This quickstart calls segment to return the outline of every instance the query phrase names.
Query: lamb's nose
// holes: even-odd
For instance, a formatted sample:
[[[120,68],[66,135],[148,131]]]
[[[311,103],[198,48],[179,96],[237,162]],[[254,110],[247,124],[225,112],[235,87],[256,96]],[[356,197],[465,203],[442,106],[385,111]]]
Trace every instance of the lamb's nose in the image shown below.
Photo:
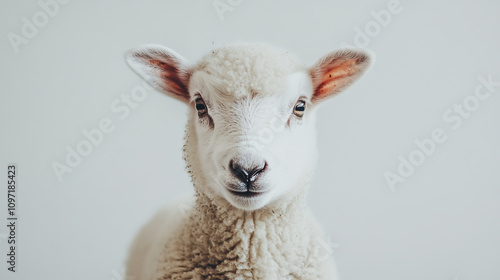
[[[242,181],[246,183],[250,183],[255,181],[258,176],[265,170],[267,166],[267,162],[265,162],[260,166],[248,168],[245,168],[239,164],[235,163],[232,159],[229,164],[229,167],[234,176],[235,176]]]

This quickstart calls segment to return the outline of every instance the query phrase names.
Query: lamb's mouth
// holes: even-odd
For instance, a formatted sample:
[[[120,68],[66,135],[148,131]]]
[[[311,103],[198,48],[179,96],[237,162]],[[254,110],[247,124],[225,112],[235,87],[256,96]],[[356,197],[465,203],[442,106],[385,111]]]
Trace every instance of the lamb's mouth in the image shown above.
[[[257,192],[251,191],[250,190],[244,191],[236,191],[227,189],[233,194],[233,195],[241,197],[250,198],[257,197],[262,195],[268,191]]]

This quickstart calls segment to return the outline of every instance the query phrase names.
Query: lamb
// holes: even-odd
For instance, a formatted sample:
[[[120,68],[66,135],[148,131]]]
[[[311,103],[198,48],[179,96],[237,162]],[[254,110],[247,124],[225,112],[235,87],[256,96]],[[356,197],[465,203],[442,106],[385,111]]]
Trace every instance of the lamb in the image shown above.
[[[262,44],[234,44],[215,49],[204,57],[196,64],[192,64],[173,50],[159,45],[146,45],[131,50],[125,55],[130,68],[157,90],[189,105],[188,121],[185,133],[184,158],[195,192],[195,197],[166,206],[142,228],[132,244],[127,262],[127,278],[136,280],[163,279],[339,279],[332,256],[321,256],[321,241],[326,237],[306,205],[306,199],[317,155],[316,149],[315,114],[318,105],[330,97],[334,96],[351,84],[366,70],[370,63],[370,56],[361,50],[340,50],[329,53],[310,68],[304,66],[288,51]],[[180,215],[179,207],[190,206],[185,215]]]

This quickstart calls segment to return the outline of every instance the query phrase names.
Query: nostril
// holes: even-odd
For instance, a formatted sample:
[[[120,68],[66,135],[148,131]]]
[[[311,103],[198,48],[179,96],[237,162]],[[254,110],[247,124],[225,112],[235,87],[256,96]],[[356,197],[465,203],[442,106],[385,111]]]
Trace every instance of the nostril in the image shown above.
[[[263,172],[267,167],[267,162],[263,162],[265,164],[259,167],[249,168],[247,169],[238,164],[235,164],[233,160],[231,160],[229,164],[229,167],[231,171],[237,178],[246,183],[252,182],[256,180],[257,176]]]
[[[249,181],[254,182],[258,175],[259,175],[263,172],[264,172],[267,167],[267,162],[264,162],[264,165],[261,167],[255,168],[250,172],[249,178],[250,176]]]
[[[233,160],[231,160],[229,166],[232,173],[238,178],[244,182],[248,182],[249,176],[248,172],[239,165],[238,164],[234,164]]]

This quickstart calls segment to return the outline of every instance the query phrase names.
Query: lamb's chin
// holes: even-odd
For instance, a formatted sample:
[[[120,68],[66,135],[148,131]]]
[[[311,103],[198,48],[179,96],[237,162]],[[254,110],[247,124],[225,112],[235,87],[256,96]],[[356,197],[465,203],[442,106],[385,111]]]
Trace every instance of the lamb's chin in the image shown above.
[[[242,210],[251,211],[256,210],[265,206],[269,202],[271,198],[269,192],[269,191],[257,193],[253,193],[247,192],[240,193],[229,190],[225,190],[224,195],[225,199],[232,205],[237,208]]]

